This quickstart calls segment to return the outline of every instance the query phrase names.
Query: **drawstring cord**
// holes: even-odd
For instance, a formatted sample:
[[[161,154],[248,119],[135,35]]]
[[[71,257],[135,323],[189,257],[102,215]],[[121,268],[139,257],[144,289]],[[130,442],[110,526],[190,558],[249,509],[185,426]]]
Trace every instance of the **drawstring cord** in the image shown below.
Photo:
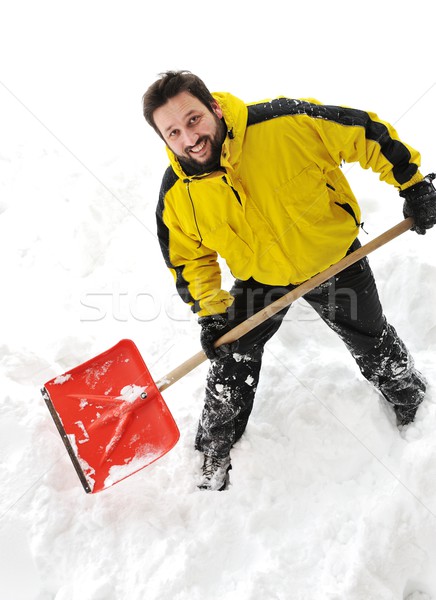
[[[201,247],[203,239],[200,231],[197,219],[194,203],[191,195],[190,188],[190,180],[185,178],[184,182],[186,185],[188,196],[190,200],[195,223],[198,234],[200,238],[199,244],[197,247],[197,249]]]

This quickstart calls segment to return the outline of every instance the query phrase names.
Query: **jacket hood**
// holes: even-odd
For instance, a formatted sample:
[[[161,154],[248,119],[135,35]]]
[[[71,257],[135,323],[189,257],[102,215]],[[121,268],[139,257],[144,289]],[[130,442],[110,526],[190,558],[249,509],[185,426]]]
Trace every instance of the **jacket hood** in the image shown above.
[[[227,92],[213,92],[213,96],[220,106],[223,113],[223,117],[227,128],[227,134],[222,146],[222,150],[220,162],[221,166],[226,170],[233,170],[237,169],[241,157],[243,142],[247,125],[248,109],[244,102],[240,99]],[[183,178],[188,178],[174,153],[167,146],[166,149],[171,165],[178,177]]]

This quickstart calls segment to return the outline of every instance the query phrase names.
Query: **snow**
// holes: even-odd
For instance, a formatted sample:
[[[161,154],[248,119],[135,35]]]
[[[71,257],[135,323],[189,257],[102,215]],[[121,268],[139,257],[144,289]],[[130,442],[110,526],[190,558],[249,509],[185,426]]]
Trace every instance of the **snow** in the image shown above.
[[[201,2],[148,4],[134,0],[67,4],[50,0],[18,0],[5,6],[0,26],[0,50],[4,58],[0,80],[0,239],[2,292],[0,358],[0,600],[356,600],[436,600],[436,400],[434,392],[436,377],[436,282],[435,231],[421,237],[408,232],[370,256],[386,314],[406,342],[431,386],[414,424],[400,434],[390,410],[358,372],[346,350],[302,301],[296,302],[277,336],[269,343],[252,418],[245,435],[232,453],[231,487],[227,492],[207,493],[195,489],[201,460],[192,447],[201,404],[206,362],[163,393],[181,432],[181,440],[169,453],[141,471],[99,494],[85,494],[39,391],[44,382],[63,373],[128,337],[135,341],[156,381],[199,349],[197,323],[177,297],[161,257],[154,228],[154,209],[166,157],[159,138],[142,122],[141,95],[161,70],[186,67],[202,76],[213,90],[228,90],[248,101],[284,94],[371,109],[394,124],[402,137],[422,152],[424,173],[434,170],[436,81],[432,80],[434,44],[421,19],[430,23],[436,7],[414,12],[406,2],[335,3],[312,2],[309,9],[303,5],[224,2],[210,7]],[[401,205],[395,191],[355,165],[344,168],[362,205],[368,240],[401,220]]]
[[[121,389],[120,395],[116,399],[122,400],[126,402],[132,403],[136,401],[140,397],[146,397],[146,392],[147,386],[139,386],[135,384],[128,384]]]
[[[54,384],[59,385],[61,385],[70,379],[71,379],[71,375],[70,374],[66,374],[64,375],[60,375],[55,378],[54,383]]]

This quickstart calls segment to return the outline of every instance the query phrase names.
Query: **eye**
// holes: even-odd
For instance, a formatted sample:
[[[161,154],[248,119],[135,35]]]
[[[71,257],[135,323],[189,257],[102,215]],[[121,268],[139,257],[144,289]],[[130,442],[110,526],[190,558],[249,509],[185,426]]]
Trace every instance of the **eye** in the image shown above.
[[[177,136],[178,132],[178,131],[179,130],[175,129],[169,132],[168,137],[173,137]]]
[[[196,124],[200,118],[200,116],[199,115],[195,115],[191,117],[189,121],[189,124]]]

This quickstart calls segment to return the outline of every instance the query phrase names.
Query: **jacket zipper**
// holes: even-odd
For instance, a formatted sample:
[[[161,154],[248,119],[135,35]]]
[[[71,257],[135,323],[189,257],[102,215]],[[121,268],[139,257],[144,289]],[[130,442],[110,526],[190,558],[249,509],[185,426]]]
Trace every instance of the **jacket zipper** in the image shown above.
[[[228,181],[225,175],[224,177],[223,175],[222,179],[226,185],[228,185],[234,194],[239,204],[242,206],[242,202],[240,196],[238,192]]]
[[[354,212],[354,211],[349,203],[341,203],[335,200],[335,204],[340,207],[352,217],[356,225],[356,227],[360,227],[363,231],[365,231],[363,228],[364,223],[362,222],[359,223]],[[330,184],[326,182],[326,186],[333,191],[336,191],[334,187]]]

